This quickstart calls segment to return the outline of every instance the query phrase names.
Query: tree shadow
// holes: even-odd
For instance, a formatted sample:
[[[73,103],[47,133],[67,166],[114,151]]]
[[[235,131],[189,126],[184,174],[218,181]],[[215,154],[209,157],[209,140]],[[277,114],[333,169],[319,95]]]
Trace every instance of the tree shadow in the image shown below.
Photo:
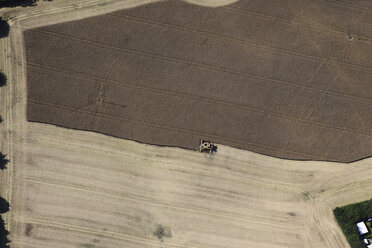
[[[0,248],[9,248],[10,239],[9,241],[8,237],[9,233],[7,229],[6,231],[5,224],[5,222],[2,218],[2,216],[0,216]]]
[[[0,214],[3,214],[9,211],[10,206],[8,202],[4,198],[0,197]]]
[[[39,0],[7,0],[5,1],[1,1],[0,4],[0,8],[8,7],[13,8],[11,7],[15,7],[22,6],[20,7],[34,6],[37,4],[35,3]]]
[[[0,72],[0,87],[6,86],[7,84],[7,79],[6,75],[2,72]]]
[[[6,155],[1,153],[0,151],[0,170],[3,170],[7,168],[8,167],[6,167],[9,161],[6,157]]]
[[[7,21],[4,20],[0,18],[0,38],[3,38],[8,36],[10,31],[10,27]]]
[[[35,6],[37,5],[36,2],[40,1],[38,0],[4,0],[2,1],[0,0],[0,8],[4,8],[6,7],[11,8],[20,6],[21,7]],[[50,2],[54,0],[43,0]]]

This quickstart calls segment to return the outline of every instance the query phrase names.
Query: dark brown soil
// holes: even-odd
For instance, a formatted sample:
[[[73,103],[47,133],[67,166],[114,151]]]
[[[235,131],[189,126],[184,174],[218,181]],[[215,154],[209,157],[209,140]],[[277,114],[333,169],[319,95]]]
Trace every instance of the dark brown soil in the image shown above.
[[[87,19],[25,31],[28,87],[28,120],[49,123],[71,128],[90,130],[147,143],[197,149],[200,138],[268,155],[292,159],[307,159],[349,162],[372,155],[372,24],[372,9],[345,1],[265,0],[242,1],[229,6],[217,8],[207,8],[172,0]]]

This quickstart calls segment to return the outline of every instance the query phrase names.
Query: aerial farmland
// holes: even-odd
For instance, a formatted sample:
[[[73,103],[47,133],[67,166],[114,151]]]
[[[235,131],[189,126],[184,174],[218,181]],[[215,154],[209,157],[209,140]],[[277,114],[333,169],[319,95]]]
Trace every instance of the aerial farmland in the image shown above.
[[[364,1],[330,0],[303,1],[293,0],[220,1],[216,0],[168,1],[108,0],[86,1],[55,0],[38,2],[33,6],[0,8],[1,18],[9,24],[9,35],[0,39],[0,68],[6,81],[0,89],[0,151],[6,162],[0,172],[0,194],[10,205],[9,211],[1,215],[8,233],[7,247],[110,247],[180,247],[329,248],[356,247],[359,237],[357,231],[348,235],[333,214],[334,209],[372,198],[372,140],[371,39],[372,3]],[[200,152],[200,141],[215,145],[216,149],[208,153]]]

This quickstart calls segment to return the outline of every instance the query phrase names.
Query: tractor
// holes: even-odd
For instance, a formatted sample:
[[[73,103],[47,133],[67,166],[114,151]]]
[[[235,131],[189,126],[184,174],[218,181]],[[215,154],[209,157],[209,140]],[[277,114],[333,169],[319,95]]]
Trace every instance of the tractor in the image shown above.
[[[209,152],[207,153],[212,154],[213,152],[217,152],[217,146],[213,143],[209,141],[203,140],[200,141],[199,151],[202,152]]]

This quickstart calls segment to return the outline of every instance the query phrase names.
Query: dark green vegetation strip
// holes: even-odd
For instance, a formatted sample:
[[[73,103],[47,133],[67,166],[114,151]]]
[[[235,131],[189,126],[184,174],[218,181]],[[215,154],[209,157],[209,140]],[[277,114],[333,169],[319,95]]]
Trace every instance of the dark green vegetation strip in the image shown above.
[[[34,6],[36,4],[37,0],[0,0],[0,8],[3,7],[11,7],[24,6],[22,7],[30,6]]]
[[[1,215],[0,217],[0,248],[7,248],[9,247],[8,243],[11,241],[8,239],[8,236],[9,232],[7,231],[5,227],[5,223]]]
[[[356,226],[357,222],[365,220],[372,216],[372,198],[370,200],[341,207],[338,207],[333,210],[334,215],[337,221],[348,241],[351,247],[352,248],[360,248],[365,247],[364,243],[360,238],[358,230]]]
[[[1,215],[0,216],[0,248],[8,248],[9,246],[10,240],[8,239],[8,235],[10,233],[6,230],[5,225],[6,224]],[[8,211],[9,211],[9,204],[4,198],[0,197],[0,214],[2,214]]]
[[[2,19],[1,17],[0,20],[0,38],[3,38],[8,36],[9,35],[10,27],[7,21]]]
[[[6,86],[7,82],[7,78],[5,74],[2,72],[0,72],[0,87],[2,87]]]
[[[6,7],[11,8],[20,6],[23,7],[32,6],[36,6],[39,0],[0,0],[0,8],[4,8]],[[53,0],[44,0],[42,1],[47,1],[51,2]]]
[[[2,154],[0,151],[0,170],[3,170],[7,168],[7,166],[6,168],[8,162],[10,161],[7,159],[5,154]]]
[[[9,211],[10,206],[8,202],[4,198],[0,197],[0,248],[9,248],[9,245],[10,241],[8,238],[9,233],[7,229],[6,231],[5,224],[6,224],[1,215]],[[0,171],[5,170],[9,161],[6,157],[6,155],[0,152]],[[2,119],[0,115],[0,124],[2,121]]]

